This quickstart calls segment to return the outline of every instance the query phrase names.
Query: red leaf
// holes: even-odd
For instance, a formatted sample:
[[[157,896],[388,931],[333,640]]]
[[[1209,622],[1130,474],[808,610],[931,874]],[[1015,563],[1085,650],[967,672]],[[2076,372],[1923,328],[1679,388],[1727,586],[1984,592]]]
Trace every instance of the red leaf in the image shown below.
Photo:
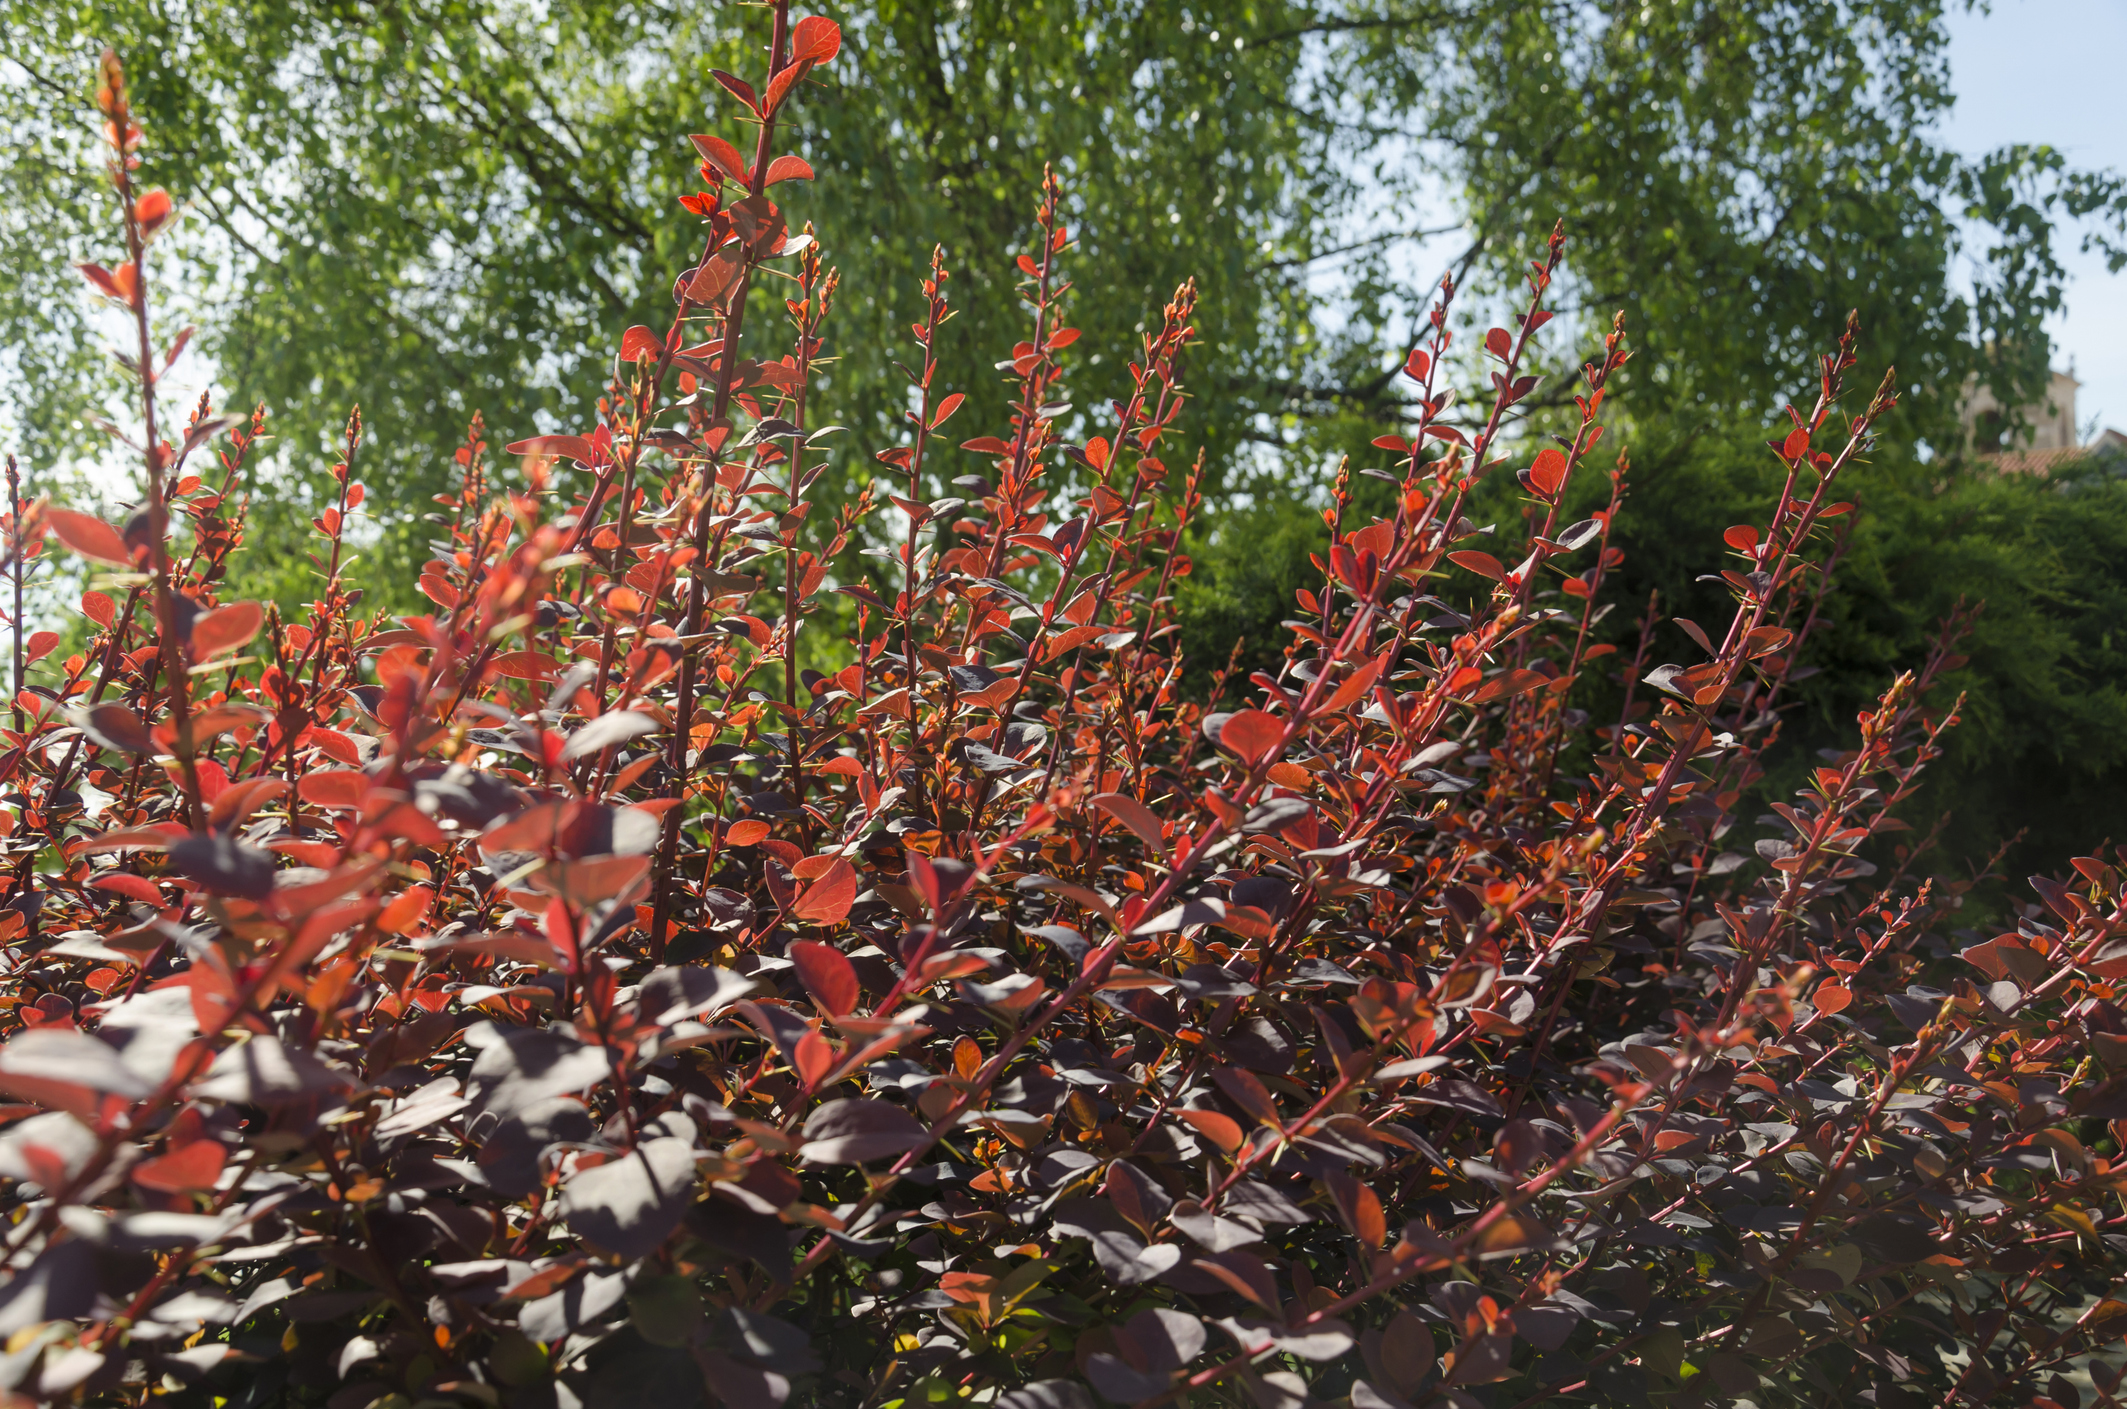
[[[803,180],[815,180],[815,172],[808,162],[794,155],[784,155],[775,158],[768,167],[765,179],[765,185],[772,185],[784,180],[796,179]]]
[[[1272,1095],[1255,1075],[1243,1068],[1228,1066],[1213,1070],[1213,1079],[1223,1093],[1259,1122],[1272,1127],[1281,1127],[1282,1123]]]
[[[806,1033],[800,1038],[793,1051],[793,1065],[808,1088],[816,1087],[833,1069],[838,1055],[831,1043],[815,1031]]]
[[[148,1189],[175,1194],[212,1191],[224,1165],[226,1156],[223,1146],[214,1139],[200,1139],[172,1150],[161,1157],[137,1166],[130,1174],[133,1181]]]
[[[686,289],[688,299],[702,303],[713,303],[722,299],[737,281],[743,266],[742,260],[730,251],[723,251],[702,265],[693,276]]]
[[[930,428],[934,430],[952,416],[965,400],[964,394],[955,392],[947,396],[939,405],[930,423]]]
[[[1781,457],[1790,462],[1796,461],[1808,452],[1810,440],[1810,431],[1805,427],[1796,427],[1787,437],[1780,450]]]
[[[856,1008],[859,996],[859,983],[852,965],[840,951],[828,945],[809,941],[795,941],[786,952],[796,967],[801,981],[823,1011],[832,1016],[841,1017]]]
[[[262,608],[255,602],[238,602],[221,607],[198,618],[193,624],[190,643],[194,658],[203,660],[242,646],[255,636],[263,620]]]
[[[134,208],[135,219],[140,226],[151,231],[169,218],[173,208],[171,197],[161,188],[155,188],[145,193],[136,200]]]
[[[739,847],[749,847],[757,844],[768,836],[771,830],[768,824],[756,819],[749,819],[733,824],[726,833],[725,840],[728,845]]]
[[[1229,1153],[1241,1147],[1244,1136],[1240,1125],[1229,1117],[1217,1111],[1185,1108],[1173,1112],[1181,1119]]]
[[[155,883],[144,877],[125,872],[115,872],[100,876],[90,882],[90,887],[125,896],[159,908],[163,902],[161,891]]]
[[[1263,711],[1250,709],[1234,713],[1223,723],[1219,738],[1220,745],[1251,766],[1268,755],[1284,737],[1285,726],[1278,718]]]
[[[857,894],[857,877],[854,869],[846,859],[837,857],[828,871],[799,897],[792,909],[797,918],[825,925],[840,923],[846,916]]]
[[[1341,683],[1323,709],[1324,713],[1335,714],[1355,703],[1370,690],[1387,663],[1387,655],[1368,661]]]
[[[966,451],[994,455],[1002,455],[1010,452],[1010,445],[1002,439],[992,436],[984,436],[962,443],[960,448]]]
[[[1517,695],[1547,683],[1549,678],[1536,671],[1523,669],[1511,669],[1487,681],[1469,696],[1472,703],[1484,703]]]
[[[27,663],[34,663],[50,653],[59,645],[61,639],[58,633],[50,631],[38,631],[29,636],[25,644],[25,657]]]
[[[81,610],[86,617],[98,625],[106,628],[110,627],[115,619],[115,603],[111,597],[99,591],[84,592],[80,600]]]
[[[620,355],[623,362],[634,362],[645,357],[654,359],[663,351],[663,342],[648,326],[636,325],[627,329],[623,336]]]
[[[1505,581],[1505,570],[1496,558],[1480,551],[1466,550],[1447,554],[1450,561],[1481,576],[1497,581]]]
[[[111,273],[98,264],[86,262],[76,265],[80,271],[99,292],[109,297],[122,300],[124,296],[117,282]]]
[[[792,89],[808,73],[811,66],[809,62],[799,61],[791,64],[775,75],[771,81],[761,107],[763,112],[771,115],[777,111]]]
[[[1093,802],[1121,822],[1150,846],[1156,855],[1164,855],[1165,846],[1160,820],[1144,803],[1129,795],[1112,793],[1095,796]]]
[[[1753,525],[1735,525],[1724,531],[1723,539],[1726,544],[1740,553],[1750,554],[1754,552],[1758,541],[1758,533]]]
[[[1484,341],[1487,352],[1505,361],[1510,355],[1512,348],[1512,336],[1505,328],[1493,328],[1486,333]]]
[[[1081,337],[1081,330],[1074,328],[1059,329],[1046,340],[1046,350],[1052,352],[1065,348],[1076,342]]]
[[[1754,629],[1745,637],[1745,647],[1753,659],[1784,648],[1792,641],[1792,633],[1782,628],[1766,626]]]
[[[1374,439],[1371,444],[1375,447],[1400,453],[1408,453],[1410,449],[1410,443],[1400,436],[1390,435],[1384,435]]]
[[[734,75],[720,69],[712,71],[712,76],[718,83],[750,109],[757,112],[759,108],[758,95],[750,84]]]
[[[1431,359],[1426,352],[1414,349],[1409,355],[1403,369],[1405,375],[1416,381],[1423,382],[1430,371]]]
[[[818,63],[829,62],[838,55],[841,44],[841,32],[838,24],[822,16],[809,16],[796,21],[791,34],[793,59]]]
[[[1530,481],[1537,493],[1547,498],[1555,496],[1565,483],[1568,467],[1566,456],[1555,447],[1547,447],[1538,454],[1530,470]]]
[[[1347,1173],[1327,1181],[1345,1224],[1363,1244],[1369,1247],[1379,1247],[1386,1238],[1386,1219],[1378,1197],[1371,1188]]]
[[[119,567],[131,567],[133,562],[131,553],[118,530],[89,515],[70,510],[54,507],[47,509],[47,518],[53,532],[66,546],[82,556]]]
[[[543,435],[509,444],[506,452],[515,455],[535,455],[551,457],[565,457],[579,462],[590,463],[597,458],[596,449],[591,440],[585,437],[572,435]]]
[[[688,138],[707,163],[719,170],[732,180],[741,184],[750,184],[750,169],[741,154],[733,145],[721,138],[705,134],[693,134]]]
[[[148,754],[156,751],[153,737],[143,722],[132,710],[121,704],[108,702],[90,707],[78,720],[85,733],[100,745],[116,750],[138,754]]]
[[[318,806],[332,808],[354,808],[360,806],[369,791],[369,779],[362,773],[350,770],[330,770],[303,774],[298,780],[297,792],[302,799]]]

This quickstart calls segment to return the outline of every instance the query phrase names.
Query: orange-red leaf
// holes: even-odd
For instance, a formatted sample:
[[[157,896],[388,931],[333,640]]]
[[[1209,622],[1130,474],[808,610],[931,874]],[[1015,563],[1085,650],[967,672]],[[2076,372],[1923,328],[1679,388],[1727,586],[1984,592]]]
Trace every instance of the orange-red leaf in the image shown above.
[[[1387,659],[1385,655],[1364,663],[1341,684],[1323,708],[1324,713],[1337,713],[1355,703],[1369,691],[1385,666]]]
[[[223,606],[200,617],[193,624],[190,642],[195,659],[203,660],[241,647],[255,636],[263,620],[262,607],[256,602],[239,602]]]
[[[1554,447],[1546,447],[1537,456],[1530,470],[1530,483],[1537,493],[1547,498],[1554,496],[1564,485],[1568,469],[1568,463],[1565,455]]]
[[[321,807],[352,808],[360,806],[369,789],[369,780],[366,775],[354,770],[329,770],[302,774],[297,783],[297,793],[306,801]]]
[[[1217,1111],[1197,1109],[1179,1109],[1174,1113],[1201,1134],[1210,1139],[1229,1154],[1241,1146],[1244,1136],[1240,1125],[1229,1117]]]
[[[1469,697],[1472,703],[1485,703],[1518,695],[1547,683],[1548,677],[1536,671],[1523,669],[1509,669],[1485,682]]]
[[[734,252],[727,250],[719,253],[700,267],[688,284],[686,294],[689,299],[701,303],[714,303],[724,299],[738,279],[743,266],[742,261]]]
[[[800,896],[793,907],[793,914],[801,919],[824,925],[836,924],[844,919],[854,901],[857,890],[857,877],[854,869],[846,859],[838,857],[826,873]]]
[[[564,457],[583,462],[593,461],[596,457],[596,451],[592,441],[585,437],[570,435],[547,435],[534,437],[510,444],[506,447],[508,453],[515,455],[535,455],[553,457]]]
[[[222,1145],[214,1139],[200,1139],[181,1146],[158,1158],[137,1166],[130,1175],[133,1181],[145,1188],[172,1194],[212,1191],[224,1165],[226,1156]]]
[[[808,16],[797,21],[792,30],[792,56],[794,60],[821,63],[829,62],[838,55],[841,44],[841,33],[838,23],[821,16]]]
[[[731,143],[713,135],[695,134],[688,138],[706,162],[736,182],[747,185],[750,181],[750,169],[740,153]]]
[[[841,1017],[856,1008],[859,996],[859,981],[849,960],[838,950],[829,945],[806,941],[796,941],[789,946],[788,956],[796,967],[801,981],[823,1011],[832,1016]]]
[[[46,510],[46,517],[54,534],[70,549],[93,560],[120,567],[132,567],[132,556],[119,530],[91,516],[71,510],[53,507]]]
[[[1112,793],[1096,796],[1093,801],[1145,841],[1156,854],[1164,854],[1164,841],[1160,819],[1144,803],[1129,795]]]
[[[1491,555],[1477,550],[1464,550],[1447,554],[1450,561],[1472,572],[1495,581],[1505,581],[1505,568]]]
[[[751,84],[733,74],[720,69],[712,69],[711,75],[722,87],[750,109],[758,112],[760,105],[758,95]]]
[[[1263,711],[1251,709],[1240,711],[1230,716],[1220,729],[1219,744],[1247,764],[1252,765],[1268,755],[1284,737],[1285,726],[1278,718]]]
[[[534,680],[545,679],[557,673],[556,662],[542,653],[529,650],[520,650],[497,654],[489,667],[495,674],[511,678]]]
[[[802,80],[810,68],[810,62],[800,61],[787,66],[771,80],[760,109],[765,116],[774,114],[796,84]]]
[[[95,263],[83,262],[76,266],[97,291],[108,297],[122,300],[124,296],[117,281],[110,271]]]
[[[143,194],[136,200],[134,208],[135,218],[140,226],[151,231],[167,220],[173,209],[171,197],[161,188],[155,188]]]

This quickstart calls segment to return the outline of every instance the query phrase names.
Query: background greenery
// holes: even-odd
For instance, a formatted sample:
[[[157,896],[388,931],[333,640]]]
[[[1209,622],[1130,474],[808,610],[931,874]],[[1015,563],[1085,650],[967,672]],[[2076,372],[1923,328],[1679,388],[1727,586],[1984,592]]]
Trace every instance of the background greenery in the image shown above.
[[[1722,604],[1702,583],[1720,528],[1762,516],[1773,479],[1762,437],[1851,308],[1861,311],[1866,369],[1895,363],[1908,399],[1855,491],[1865,510],[1790,737],[1806,753],[1906,663],[1959,596],[1988,601],[1962,678],[1972,702],[1930,806],[1954,806],[1960,855],[2023,827],[2047,855],[2127,831],[2112,785],[2127,727],[2115,656],[2127,498],[2102,474],[2063,485],[1998,479],[1960,453],[1954,426],[1958,388],[1982,376],[2012,400],[2044,377],[2043,318],[2061,302],[2057,241],[2111,237],[2123,209],[2119,183],[2029,148],[1967,160],[1943,148],[1933,126],[1949,102],[1941,5],[1853,0],[1687,0],[1605,4],[1514,0],[1027,0],[829,4],[851,43],[798,106],[789,144],[819,169],[818,188],[778,187],[795,221],[812,219],[845,278],[820,413],[842,424],[845,483],[894,435],[920,275],[936,242],[955,268],[947,376],[972,398],[957,425],[993,429],[1004,405],[991,365],[1023,331],[1012,271],[1045,162],[1062,174],[1076,234],[1072,396],[1090,416],[1118,391],[1140,327],[1184,276],[1202,286],[1191,420],[1220,494],[1197,531],[1184,638],[1201,663],[1266,653],[1321,536],[1321,499],[1339,456],[1382,463],[1368,443],[1400,417],[1398,363],[1443,257],[1480,307],[1501,307],[1554,221],[1566,224],[1574,311],[1546,341],[1553,377],[1535,412],[1562,404],[1578,352],[1621,309],[1637,355],[1617,389],[1634,466],[1618,594],[1707,620]],[[247,589],[293,602],[308,595],[299,539],[350,404],[363,405],[379,580],[411,584],[427,549],[420,514],[454,476],[450,453],[477,409],[499,442],[539,430],[586,428],[623,327],[662,320],[695,228],[673,201],[694,186],[687,131],[735,133],[708,70],[754,70],[733,9],[611,0],[0,0],[0,313],[8,375],[0,389],[33,483],[54,484],[99,449],[81,414],[113,387],[70,260],[109,253],[90,102],[94,52],[107,41],[125,52],[151,132],[146,171],[191,207],[165,255],[222,400],[270,406],[278,449],[256,488],[254,532],[285,548]]]

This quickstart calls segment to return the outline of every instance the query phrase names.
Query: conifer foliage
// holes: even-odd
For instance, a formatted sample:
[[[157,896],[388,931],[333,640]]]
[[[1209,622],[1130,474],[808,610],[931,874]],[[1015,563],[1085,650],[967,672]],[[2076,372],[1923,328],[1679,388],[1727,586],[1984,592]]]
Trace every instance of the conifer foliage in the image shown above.
[[[170,415],[149,252],[177,208],[131,177],[141,141],[115,54],[100,87],[123,249],[83,275],[127,319],[143,502],[122,524],[13,496],[7,568],[16,584],[54,540],[87,564],[88,647],[24,683],[57,634],[24,636],[5,751],[0,1074],[0,1385],[11,1402],[554,1406],[622,1404],[1516,1406],[1550,1403],[2113,1403],[2127,1069],[2127,923],[2117,859],[2077,858],[2012,933],[1957,934],[1959,884],[1931,878],[1899,812],[1956,711],[1930,694],[1960,626],[1857,720],[1851,745],[1757,817],[1760,762],[1820,604],[1841,485],[1892,395],[1852,396],[1853,328],[1769,444],[1767,515],[1708,548],[1734,606],[1679,664],[1591,643],[1627,473],[1602,440],[1607,385],[1629,354],[1615,328],[1582,366],[1574,433],[1538,447],[1513,434],[1564,243],[1544,242],[1518,316],[1481,334],[1490,398],[1456,404],[1450,284],[1402,370],[1424,410],[1411,438],[1381,438],[1392,509],[1366,522],[1340,478],[1318,584],[1300,592],[1284,666],[1183,698],[1170,605],[1202,471],[1185,448],[1193,289],[1176,290],[1097,414],[1064,404],[1071,238],[1054,179],[1037,192],[1040,240],[1016,257],[1030,331],[1008,354],[1009,424],[956,425],[968,375],[931,355],[952,306],[941,253],[910,328],[908,434],[825,526],[808,519],[820,458],[807,395],[831,361],[836,274],[809,231],[788,229],[774,189],[812,171],[777,141],[840,30],[776,4],[764,72],[715,75],[740,121],[698,137],[700,258],[677,277],[670,325],[628,331],[595,427],[508,444],[523,473],[503,476],[476,422],[415,617],[365,616],[345,537],[363,502],[359,416],[316,525],[320,593],[301,622],[222,595],[263,419]],[[1462,513],[1479,476],[1517,476],[1532,532],[1511,545]],[[1605,511],[1562,523],[1573,477],[1609,474]],[[1582,709],[1598,672],[1626,682],[1623,720]]]

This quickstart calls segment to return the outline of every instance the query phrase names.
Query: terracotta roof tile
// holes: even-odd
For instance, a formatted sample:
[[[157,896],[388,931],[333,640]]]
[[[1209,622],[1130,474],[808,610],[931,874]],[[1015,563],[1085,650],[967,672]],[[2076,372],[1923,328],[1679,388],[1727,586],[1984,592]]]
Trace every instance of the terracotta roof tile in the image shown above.
[[[2047,475],[2064,466],[2079,461],[2092,453],[2092,448],[2078,446],[2047,449],[1990,453],[1981,457],[1998,465],[2004,473]]]

